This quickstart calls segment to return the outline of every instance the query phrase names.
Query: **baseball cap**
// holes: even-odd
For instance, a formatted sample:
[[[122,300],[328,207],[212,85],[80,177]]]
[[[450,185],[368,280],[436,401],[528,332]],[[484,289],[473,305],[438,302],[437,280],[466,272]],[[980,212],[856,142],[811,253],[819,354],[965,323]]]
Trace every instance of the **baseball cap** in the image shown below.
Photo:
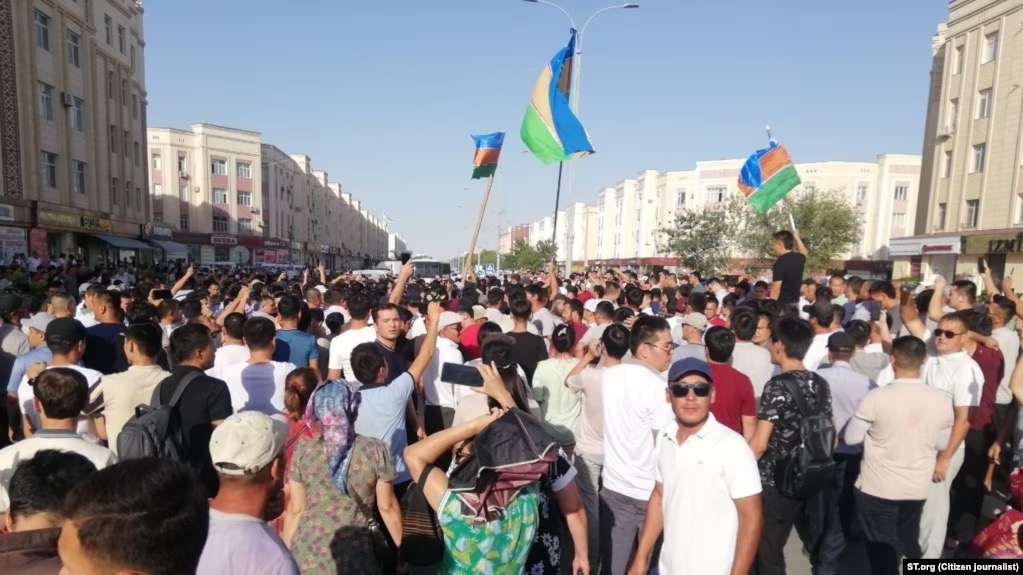
[[[587,300],[583,303],[584,311],[595,312],[600,301],[594,298],[593,298]]]
[[[322,294],[326,293],[328,291],[327,287],[322,285],[323,284],[319,284],[313,287]]]
[[[82,323],[73,318],[56,318],[49,322],[46,328],[46,341],[48,345],[59,344],[74,344],[84,340],[86,337],[86,331]]]
[[[78,290],[79,295],[85,294],[85,293],[91,285],[90,283],[86,282],[79,285]]]
[[[459,324],[461,323],[461,317],[457,313],[450,311],[444,311],[439,316],[437,329],[439,331],[449,326]]]
[[[21,321],[23,331],[28,334],[30,329],[35,329],[45,334],[49,325],[55,318],[53,315],[45,312],[41,312],[35,314],[29,318]]]
[[[209,448],[211,459],[214,467],[219,473],[237,476],[254,474],[266,468],[282,451],[288,435],[288,424],[281,415],[272,417],[257,411],[246,411],[231,415],[212,431]]]
[[[851,335],[843,331],[839,331],[831,334],[828,339],[827,347],[830,351],[843,352],[852,352],[855,348],[855,343]]]
[[[670,367],[667,380],[670,382],[674,382],[691,373],[698,373],[706,378],[708,382],[713,382],[710,367],[706,361],[691,357],[687,357],[673,363]]]
[[[8,314],[13,311],[21,308],[22,304],[22,300],[21,296],[11,293],[0,295],[0,314]]]
[[[682,325],[687,325],[705,332],[708,326],[708,321],[705,314],[693,312],[685,316],[682,320]]]

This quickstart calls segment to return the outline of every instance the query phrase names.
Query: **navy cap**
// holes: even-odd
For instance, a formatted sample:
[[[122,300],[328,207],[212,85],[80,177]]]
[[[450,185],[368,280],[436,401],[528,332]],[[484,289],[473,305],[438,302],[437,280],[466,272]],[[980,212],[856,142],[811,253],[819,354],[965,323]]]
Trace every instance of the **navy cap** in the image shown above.
[[[688,357],[673,363],[670,368],[667,379],[669,383],[674,382],[691,373],[698,373],[706,378],[708,382],[713,382],[710,368],[707,362],[696,358]]]

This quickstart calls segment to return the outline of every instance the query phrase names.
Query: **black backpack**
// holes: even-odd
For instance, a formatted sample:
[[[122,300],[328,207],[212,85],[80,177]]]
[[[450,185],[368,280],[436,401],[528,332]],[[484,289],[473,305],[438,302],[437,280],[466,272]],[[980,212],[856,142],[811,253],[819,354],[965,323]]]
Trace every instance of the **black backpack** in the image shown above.
[[[834,455],[836,432],[833,418],[817,409],[812,413],[799,386],[792,378],[783,377],[782,381],[792,396],[799,410],[801,418],[799,422],[799,444],[787,457],[778,459],[775,470],[775,486],[784,496],[794,498],[806,498],[818,492],[832,481],[834,466]],[[827,388],[827,382],[815,375],[819,380],[818,408],[822,397],[821,392]]]
[[[118,458],[122,460],[146,457],[160,457],[188,463],[188,454],[185,448],[184,434],[177,407],[181,397],[191,382],[204,373],[196,370],[185,374],[179,382],[169,403],[165,405],[160,402],[160,393],[166,379],[155,387],[150,405],[141,404],[136,407],[135,414],[124,426],[117,438]]]

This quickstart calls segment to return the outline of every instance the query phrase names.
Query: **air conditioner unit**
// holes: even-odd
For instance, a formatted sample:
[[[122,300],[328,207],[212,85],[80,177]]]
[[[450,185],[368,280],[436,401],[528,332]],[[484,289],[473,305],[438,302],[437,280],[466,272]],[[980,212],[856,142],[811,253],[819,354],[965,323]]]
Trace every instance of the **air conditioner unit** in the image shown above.
[[[260,213],[260,209],[257,207],[253,207],[249,210],[254,214],[258,214]]]
[[[190,177],[189,176],[188,172],[184,171],[179,171],[179,178],[183,179],[187,179]]]
[[[69,93],[63,91],[61,98],[62,105],[65,107],[72,107],[74,104],[74,97]]]

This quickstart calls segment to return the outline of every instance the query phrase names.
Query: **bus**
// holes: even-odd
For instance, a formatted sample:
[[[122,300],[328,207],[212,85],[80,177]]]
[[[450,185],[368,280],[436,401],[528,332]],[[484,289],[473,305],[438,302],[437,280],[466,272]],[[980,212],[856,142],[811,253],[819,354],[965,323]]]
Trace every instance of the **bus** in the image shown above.
[[[411,262],[413,266],[413,277],[427,281],[432,281],[438,279],[442,276],[451,276],[451,268],[450,263],[436,260],[427,256],[417,256],[412,258]]]

